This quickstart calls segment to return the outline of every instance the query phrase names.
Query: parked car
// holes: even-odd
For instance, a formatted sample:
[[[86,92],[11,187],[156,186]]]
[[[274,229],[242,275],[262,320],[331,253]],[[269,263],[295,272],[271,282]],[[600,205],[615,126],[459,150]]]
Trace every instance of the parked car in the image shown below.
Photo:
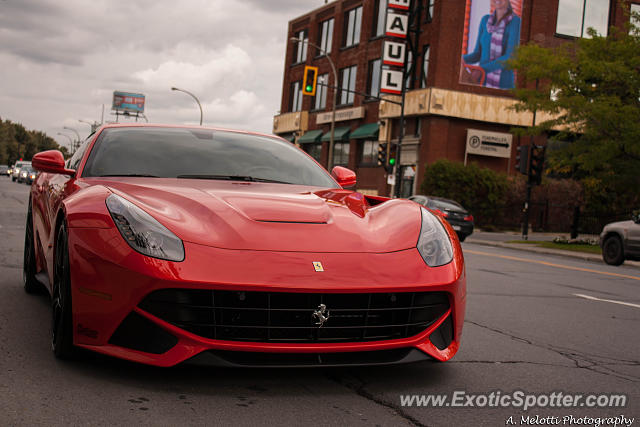
[[[0,175],[3,176],[7,176],[8,174],[9,167],[5,165],[0,165]]]
[[[12,181],[16,181],[20,175],[20,171],[22,167],[29,166],[31,166],[31,161],[17,161],[12,169]]]
[[[409,197],[409,199],[437,212],[441,213],[451,225],[456,232],[460,241],[463,242],[467,237],[473,233],[474,225],[474,218],[468,211],[457,202],[449,199],[433,196],[416,195]]]
[[[603,260],[608,264],[613,265],[621,265],[625,259],[632,260],[640,260],[640,212],[636,211],[630,220],[610,223],[605,225],[600,236],[600,245],[602,249]]]
[[[33,156],[34,168],[40,172],[30,190],[25,231],[23,281],[25,292],[35,292],[43,287],[51,294],[51,347],[58,358],[71,358],[78,347],[154,366],[172,366],[184,361],[227,366],[332,366],[401,363],[422,360],[447,361],[458,352],[464,320],[466,293],[464,257],[451,225],[438,215],[410,201],[368,196],[344,188],[356,185],[355,173],[338,165],[329,174],[304,151],[280,138],[262,134],[202,127],[136,124],[106,125],[85,141],[65,164],[61,151],[51,150]]]

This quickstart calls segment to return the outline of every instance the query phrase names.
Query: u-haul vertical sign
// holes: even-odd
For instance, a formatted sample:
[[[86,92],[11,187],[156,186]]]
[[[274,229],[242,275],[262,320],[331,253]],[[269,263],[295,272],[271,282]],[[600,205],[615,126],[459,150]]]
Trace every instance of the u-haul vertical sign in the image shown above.
[[[383,43],[383,52],[382,56],[384,65],[387,65],[399,67],[403,67],[404,65],[406,50],[406,44],[404,43],[394,42],[385,40]]]
[[[395,94],[402,94],[402,85],[403,71],[399,71],[387,69],[383,69],[381,75],[381,80],[380,91],[384,93]]]
[[[388,7],[394,9],[405,10],[405,11],[409,10],[410,4],[410,0],[388,0]]]
[[[408,26],[408,16],[402,14],[391,12],[387,12],[386,25],[386,29],[385,34],[389,36],[401,38],[406,38],[407,34]]]

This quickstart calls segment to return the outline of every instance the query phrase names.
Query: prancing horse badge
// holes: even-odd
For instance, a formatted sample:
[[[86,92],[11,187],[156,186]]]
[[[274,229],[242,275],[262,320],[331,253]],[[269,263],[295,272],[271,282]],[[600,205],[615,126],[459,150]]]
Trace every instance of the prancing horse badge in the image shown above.
[[[312,262],[315,270],[317,272],[323,272],[324,270],[321,262]]]

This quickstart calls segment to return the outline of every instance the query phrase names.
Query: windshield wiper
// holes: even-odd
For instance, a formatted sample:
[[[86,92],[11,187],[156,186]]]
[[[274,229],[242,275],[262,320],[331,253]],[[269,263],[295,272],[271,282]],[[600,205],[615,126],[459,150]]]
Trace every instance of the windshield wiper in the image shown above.
[[[128,174],[122,173],[124,174],[113,174],[95,175],[98,177],[148,177],[159,178],[159,176],[150,174]]]
[[[197,174],[184,174],[182,175],[178,175],[177,178],[196,179],[226,180],[241,181],[255,182],[276,183],[291,184],[288,182],[282,181],[264,178],[255,177],[251,176],[233,175],[219,175]]]

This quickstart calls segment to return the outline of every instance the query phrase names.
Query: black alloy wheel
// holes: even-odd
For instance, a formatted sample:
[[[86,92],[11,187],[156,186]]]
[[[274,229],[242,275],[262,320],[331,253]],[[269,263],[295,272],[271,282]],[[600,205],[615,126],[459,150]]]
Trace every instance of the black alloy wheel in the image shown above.
[[[69,359],[75,356],[76,351],[73,345],[72,310],[72,305],[70,283],[70,276],[67,233],[64,221],[57,233],[54,257],[54,279],[52,299],[52,349],[56,357],[62,359]]]
[[[36,280],[36,270],[35,247],[34,242],[33,221],[31,203],[30,203],[28,208],[27,219],[25,229],[25,236],[23,262],[23,284],[25,292],[29,294],[37,294],[42,293],[43,289],[42,285]]]
[[[603,245],[602,255],[605,262],[610,265],[621,265],[624,261],[624,250],[623,246],[622,241],[619,236],[613,235],[606,238]]]

